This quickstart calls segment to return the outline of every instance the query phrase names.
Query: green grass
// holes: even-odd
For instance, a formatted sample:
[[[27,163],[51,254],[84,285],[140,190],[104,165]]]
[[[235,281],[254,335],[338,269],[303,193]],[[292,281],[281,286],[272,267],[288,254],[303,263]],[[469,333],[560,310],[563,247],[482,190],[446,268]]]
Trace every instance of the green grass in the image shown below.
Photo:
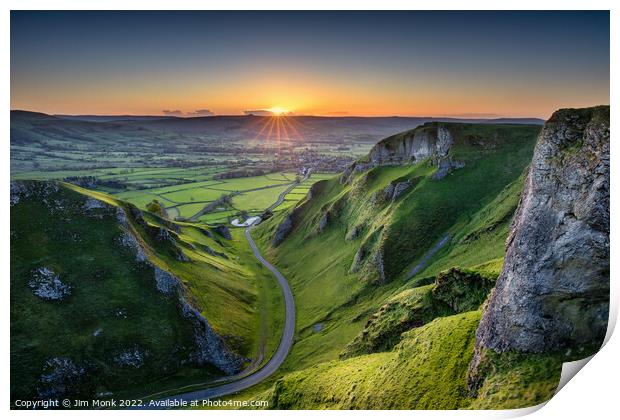
[[[341,185],[337,177],[325,181],[309,201],[300,200],[295,229],[277,248],[271,246],[271,238],[288,211],[280,211],[258,228],[255,236],[264,252],[289,280],[297,302],[297,329],[296,340],[291,353],[280,370],[280,376],[322,363],[337,360],[371,318],[382,306],[399,299],[414,307],[423,303],[422,296],[413,286],[424,284],[427,278],[455,266],[472,267],[485,276],[496,277],[501,266],[509,223],[517,203],[523,180],[522,175],[531,157],[538,127],[483,127],[477,136],[475,125],[457,133],[456,156],[466,162],[466,166],[441,180],[430,179],[436,168],[425,161],[416,165],[379,167],[356,176],[350,184]],[[384,283],[373,281],[364,268],[357,273],[349,272],[354,255],[363,243],[372,251],[383,249],[388,280]],[[395,202],[372,202],[372,198],[390,184],[405,179],[413,179],[413,186]],[[425,268],[410,280],[406,274],[437,241],[447,233],[452,239],[430,258]],[[372,344],[373,351],[390,348],[401,339],[390,332],[388,342]],[[319,219],[328,211],[333,214],[323,233],[318,232]],[[347,233],[355,226],[363,226],[357,239],[346,240]],[[401,318],[404,313],[396,311],[388,324]],[[249,390],[242,395],[251,396],[255,391]],[[431,310],[425,322],[434,315]]]
[[[272,389],[257,397],[268,397],[270,408],[287,409],[314,409],[319,408],[342,409],[454,409],[468,406],[470,402],[467,396],[466,381],[467,369],[473,353],[475,332],[481,312],[475,311],[452,316],[439,318],[422,327],[414,329],[407,333],[402,341],[392,352],[378,353],[356,357],[342,361],[320,364],[308,369],[287,375],[275,383]]]
[[[549,400],[555,392],[559,383],[562,368],[563,356],[556,354],[521,354],[512,352],[498,354],[486,349],[485,354],[487,368],[486,377],[469,408],[476,409],[512,409],[533,406]]]
[[[87,214],[81,209],[87,195],[116,206],[129,207],[110,196],[66,184],[49,201],[63,207],[61,211],[55,211],[38,199],[23,200],[12,209],[11,267],[12,395],[20,398],[32,397],[45,360],[58,356],[69,357],[94,369],[89,375],[88,392],[113,391],[115,396],[141,397],[147,394],[169,391],[188,385],[208,382],[222,374],[215,369],[199,368],[181,364],[193,345],[193,329],[181,314],[175,299],[156,291],[152,268],[136,261],[132,252],[117,244],[121,231],[117,223],[115,207],[95,211],[94,216]],[[152,236],[159,229],[170,229],[171,225],[154,215],[144,213],[146,226],[133,225],[151,261],[180,278],[193,305],[201,311],[216,332],[224,337],[231,348],[251,360],[266,362],[277,346],[283,321],[283,302],[275,278],[255,260],[240,230],[233,232],[233,240],[218,239],[217,234],[188,223],[178,225],[174,244],[161,243]],[[27,286],[32,270],[48,265],[75,289],[68,302],[52,303],[43,301],[34,295]],[[111,358],[122,350],[136,344],[151,353],[144,368],[128,372],[111,364]],[[119,307],[127,310],[128,318],[117,317],[113,314]],[[179,250],[192,261],[182,262],[175,258]],[[226,256],[209,255],[207,247]],[[92,335],[100,327],[103,331],[100,337]]]
[[[274,203],[279,198],[277,197],[288,188],[288,185],[243,193],[242,193],[233,197],[233,205],[236,209],[248,211],[255,211],[260,212],[264,210]]]
[[[272,174],[250,177],[215,180],[211,179],[199,182],[193,182],[157,188],[121,192],[115,196],[143,208],[154,199],[163,203],[169,211],[171,217],[189,218],[199,212],[206,204],[219,198],[223,195],[234,194],[233,205],[234,211],[218,212],[200,217],[201,221],[209,223],[218,222],[227,222],[229,216],[242,211],[255,212],[261,212],[275,202],[280,194],[295,180],[295,173],[273,173]],[[145,176],[158,176],[159,172],[147,174]]]
[[[136,384],[161,380],[184,369],[178,363],[188,357],[187,349],[175,354],[174,347],[191,348],[192,328],[182,317],[174,300],[158,292],[155,288],[152,269],[137,263],[131,251],[117,245],[121,232],[116,222],[115,211],[106,209],[97,211],[101,220],[82,214],[83,196],[66,189],[51,195],[64,207],[62,212],[52,212],[39,200],[25,200],[11,210],[11,225],[13,233],[11,241],[11,395],[15,398],[34,398],[37,381],[46,360],[52,357],[69,357],[77,363],[94,369],[83,388],[89,391],[111,391],[122,395]],[[43,266],[50,267],[68,284],[73,287],[73,292],[66,302],[46,302],[35,296],[27,286],[32,271]],[[143,369],[134,370],[117,367],[111,362],[114,356],[135,344],[151,353]],[[201,376],[204,381],[214,377],[218,372],[202,369]],[[115,316],[115,311],[121,308],[127,310],[127,318]],[[103,329],[100,336],[93,335],[97,329]]]

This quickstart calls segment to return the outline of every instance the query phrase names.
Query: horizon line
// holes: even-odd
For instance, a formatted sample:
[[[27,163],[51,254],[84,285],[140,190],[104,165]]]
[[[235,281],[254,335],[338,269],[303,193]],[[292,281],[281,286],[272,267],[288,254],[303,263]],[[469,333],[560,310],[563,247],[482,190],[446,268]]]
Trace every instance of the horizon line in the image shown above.
[[[26,109],[10,109],[11,112],[26,112],[42,114],[55,117],[148,117],[166,119],[191,119],[202,118],[225,117],[307,117],[334,118],[447,118],[460,119],[481,120],[504,119],[529,119],[546,120],[542,117],[529,116],[525,117],[499,115],[490,113],[488,114],[481,113],[478,115],[456,114],[432,115],[400,115],[396,114],[388,115],[339,115],[317,114],[298,114],[292,113],[284,115],[262,115],[241,113],[239,114],[219,114],[199,116],[187,116],[152,114],[130,114],[126,113],[118,114],[104,114],[86,113],[82,114],[60,113],[50,113]]]

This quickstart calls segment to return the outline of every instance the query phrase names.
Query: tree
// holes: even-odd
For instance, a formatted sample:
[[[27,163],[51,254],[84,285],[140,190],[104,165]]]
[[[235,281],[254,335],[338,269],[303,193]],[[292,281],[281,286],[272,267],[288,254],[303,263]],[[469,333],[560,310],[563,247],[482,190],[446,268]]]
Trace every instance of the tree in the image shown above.
[[[146,207],[147,211],[158,215],[162,217],[166,217],[166,213],[165,209],[158,200],[154,199],[154,200],[147,204]]]

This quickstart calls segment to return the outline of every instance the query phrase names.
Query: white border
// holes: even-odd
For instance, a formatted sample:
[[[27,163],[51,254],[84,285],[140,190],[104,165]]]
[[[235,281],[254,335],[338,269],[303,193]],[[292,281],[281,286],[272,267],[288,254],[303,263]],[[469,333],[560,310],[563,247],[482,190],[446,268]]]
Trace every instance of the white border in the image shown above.
[[[391,0],[372,1],[366,0],[348,0],[344,1],[322,0],[294,2],[281,0],[238,0],[231,2],[220,1],[178,0],[174,2],[158,0],[144,1],[113,0],[103,1],[58,0],[53,3],[43,0],[6,0],[2,2],[4,10],[0,18],[0,31],[2,38],[2,77],[1,94],[7,106],[1,118],[3,147],[1,153],[3,167],[1,185],[5,204],[1,208],[1,248],[3,265],[2,288],[4,302],[2,330],[2,361],[0,368],[3,376],[2,393],[5,410],[9,410],[9,368],[10,364],[9,335],[9,231],[10,210],[8,204],[10,169],[9,140],[10,115],[7,108],[10,108],[10,10],[45,9],[121,10],[140,9],[173,10],[226,9],[341,9],[485,10],[543,10],[566,9],[580,10],[587,9],[611,10],[611,75],[618,74],[618,45],[620,26],[620,2],[609,0],[566,0],[562,1],[546,0],[497,1],[487,0],[470,0],[466,1],[451,0],[418,2]],[[600,352],[548,404],[529,415],[531,419],[584,418],[604,419],[618,416],[618,393],[620,341],[613,335]],[[248,416],[263,418],[282,418],[292,415],[302,419],[318,416],[337,419],[384,418],[479,419],[512,417],[525,414],[532,410],[518,410],[513,412],[507,411],[373,411],[306,411],[291,413],[285,411],[273,412],[205,411],[195,412],[127,412],[123,411],[77,412],[38,412],[12,411],[8,414],[17,418],[40,416],[47,418],[80,418],[85,415],[101,418],[112,416],[119,418],[137,417],[144,418],[168,418],[172,416],[185,416],[195,418],[244,418]],[[620,254],[616,249],[618,234],[617,224],[612,223],[611,236],[612,319],[610,323],[616,324],[618,305],[618,283],[615,278],[616,268],[615,261],[620,261]],[[611,197],[611,215],[617,214],[619,198],[612,192]],[[611,86],[611,98],[618,98],[618,86],[612,75]],[[618,120],[616,108],[611,107],[612,126],[616,127]],[[619,177],[612,164],[611,176],[612,189]],[[612,146],[612,162],[615,160]]]

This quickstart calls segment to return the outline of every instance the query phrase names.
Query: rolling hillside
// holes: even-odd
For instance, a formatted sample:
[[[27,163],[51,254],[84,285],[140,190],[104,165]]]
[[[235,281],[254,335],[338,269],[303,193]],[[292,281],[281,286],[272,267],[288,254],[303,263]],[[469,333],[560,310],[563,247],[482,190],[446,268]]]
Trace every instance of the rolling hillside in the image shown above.
[[[306,198],[286,215],[279,215],[261,226],[262,241],[272,259],[289,278],[298,302],[298,338],[280,377],[242,396],[269,400],[271,408],[402,408],[415,409],[512,408],[531,406],[548,400],[556,390],[563,361],[579,359],[594,352],[600,342],[578,330],[555,329],[552,335],[572,334],[577,344],[564,354],[557,347],[532,351],[490,347],[488,335],[500,342],[528,339],[530,333],[519,334],[521,323],[538,322],[536,310],[507,319],[508,334],[492,336],[493,321],[478,328],[482,312],[486,317],[501,316],[500,309],[494,313],[482,306],[496,282],[507,284],[510,268],[502,269],[506,238],[528,230],[544,236],[545,225],[517,221],[510,227],[516,209],[529,203],[519,201],[525,182],[538,169],[545,176],[563,170],[557,159],[579,168],[560,176],[571,179],[569,186],[548,182],[577,194],[581,185],[594,181],[602,198],[580,198],[573,205],[565,192],[553,199],[567,202],[556,206],[581,206],[588,209],[582,216],[600,236],[604,227],[605,207],[593,204],[604,199],[608,177],[608,106],[583,110],[564,110],[555,114],[538,140],[538,154],[545,153],[528,172],[539,128],[498,125],[429,124],[385,139],[340,177],[315,184]],[[583,233],[589,252],[604,261],[599,272],[576,278],[589,286],[575,284],[568,294],[586,300],[589,315],[605,326],[605,300],[601,301],[609,255],[604,242],[587,240],[592,233]],[[518,290],[505,293],[500,304],[509,305],[522,293],[535,293],[528,299],[540,299],[529,282],[544,283],[551,280],[535,274],[522,280]],[[575,267],[554,262],[559,278],[573,278]],[[569,322],[581,325],[570,302],[560,304]],[[576,288],[589,287],[596,291],[586,298]],[[524,242],[515,243],[524,251],[508,251],[513,259],[515,252],[528,252]],[[543,323],[555,316],[543,313]],[[542,204],[530,211],[547,211]],[[560,305],[552,297],[546,305]]]
[[[278,344],[283,306],[272,277],[250,259],[251,252],[237,231],[232,235],[226,230],[173,223],[108,196],[69,185],[49,182],[24,181],[11,183],[11,394],[17,398],[72,397],[140,397],[190,384],[198,385],[226,375],[255,369],[267,360]]]

